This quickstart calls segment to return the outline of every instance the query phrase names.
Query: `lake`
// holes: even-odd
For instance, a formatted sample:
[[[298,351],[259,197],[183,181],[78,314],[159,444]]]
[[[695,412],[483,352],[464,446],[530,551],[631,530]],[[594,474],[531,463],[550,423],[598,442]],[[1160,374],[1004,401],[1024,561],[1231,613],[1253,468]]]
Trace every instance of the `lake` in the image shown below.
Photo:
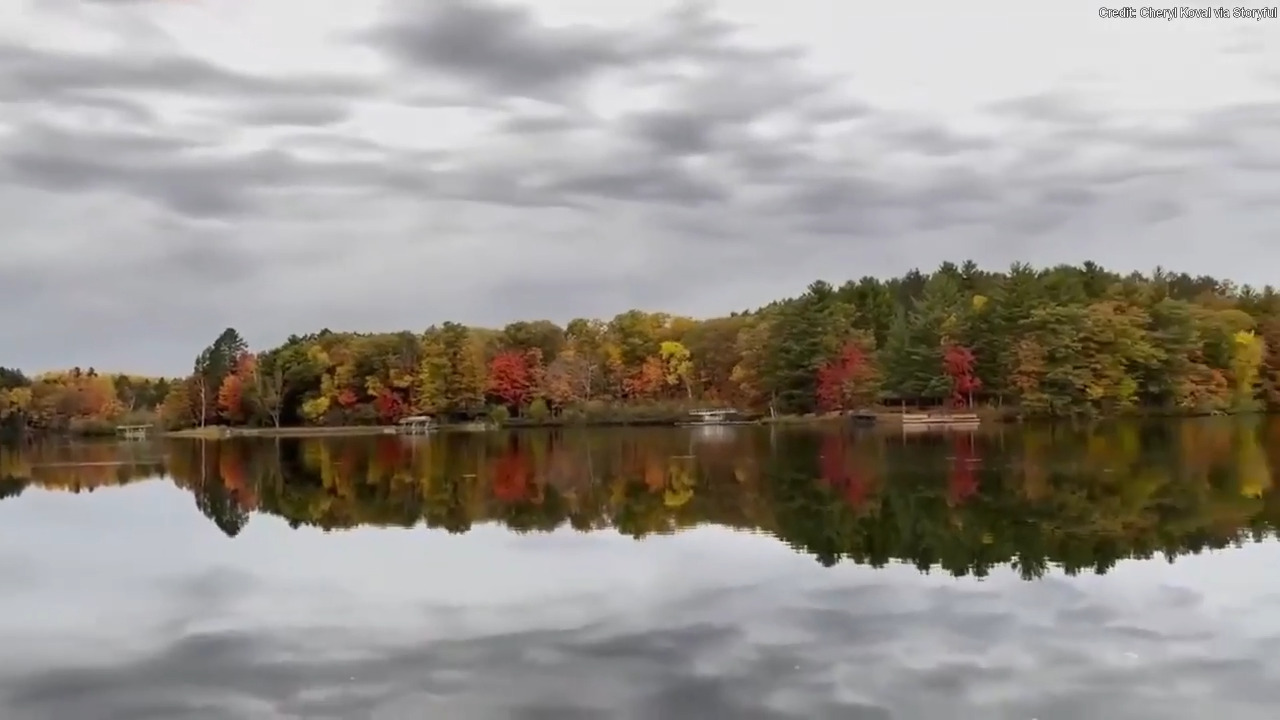
[[[684,718],[1009,720],[1271,718],[1280,704],[1280,498],[1271,476],[1280,459],[1280,422],[1214,418],[1171,422],[993,428],[954,434],[751,427],[593,430],[281,441],[34,445],[0,450],[0,716],[9,720],[240,719],[679,720]]]

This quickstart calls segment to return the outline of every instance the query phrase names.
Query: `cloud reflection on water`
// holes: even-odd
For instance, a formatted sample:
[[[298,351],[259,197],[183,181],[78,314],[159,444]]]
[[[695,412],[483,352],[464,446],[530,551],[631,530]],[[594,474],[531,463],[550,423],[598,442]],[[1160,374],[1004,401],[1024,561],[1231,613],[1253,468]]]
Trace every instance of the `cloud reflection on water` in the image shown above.
[[[232,542],[190,510],[190,497],[165,483],[145,483],[87,498],[35,491],[0,505],[0,564],[27,580],[0,593],[0,715],[17,720],[147,718],[702,718],[1134,718],[1265,717],[1278,701],[1275,622],[1264,619],[1280,582],[1256,571],[1280,560],[1280,546],[1269,543],[1164,562],[1123,561],[1107,576],[1049,576],[1030,583],[1003,569],[982,581],[921,574],[909,566],[823,568],[767,538],[713,527],[638,541],[608,533],[513,536],[490,525],[459,536],[436,531],[359,530],[329,535],[260,517]]]

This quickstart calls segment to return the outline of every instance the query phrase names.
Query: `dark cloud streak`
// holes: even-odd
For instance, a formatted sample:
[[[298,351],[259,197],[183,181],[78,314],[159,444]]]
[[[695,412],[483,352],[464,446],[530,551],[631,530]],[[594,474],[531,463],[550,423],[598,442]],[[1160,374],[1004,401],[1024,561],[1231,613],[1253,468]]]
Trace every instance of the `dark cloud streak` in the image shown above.
[[[234,99],[262,99],[331,97],[350,98],[368,94],[375,88],[366,80],[328,76],[265,78],[236,72],[193,57],[72,52],[0,43],[0,98],[8,100],[53,99],[69,94],[92,92],[126,93],[133,91],[146,91],[218,96]]]

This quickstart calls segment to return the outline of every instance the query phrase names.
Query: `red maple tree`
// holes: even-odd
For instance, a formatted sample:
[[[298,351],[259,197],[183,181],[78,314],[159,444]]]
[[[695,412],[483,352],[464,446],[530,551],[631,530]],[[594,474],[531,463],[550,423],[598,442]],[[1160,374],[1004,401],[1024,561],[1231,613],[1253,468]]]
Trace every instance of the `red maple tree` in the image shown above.
[[[398,421],[406,414],[404,401],[398,392],[391,388],[382,388],[374,398],[373,405],[382,423],[392,424]]]
[[[847,343],[838,356],[821,367],[818,372],[817,383],[817,399],[822,409],[829,411],[835,410],[844,411],[858,405],[869,404],[875,400],[878,378],[878,373],[866,352],[855,343]]]
[[[522,353],[514,351],[504,351],[494,356],[490,363],[488,374],[488,393],[498,398],[505,404],[509,406],[521,407],[529,397],[532,390],[532,383],[526,356]]]
[[[982,388],[981,380],[974,374],[975,356],[969,348],[953,343],[949,343],[944,347],[943,360],[943,368],[951,383],[951,399],[953,404],[957,406],[972,406],[972,393]]]

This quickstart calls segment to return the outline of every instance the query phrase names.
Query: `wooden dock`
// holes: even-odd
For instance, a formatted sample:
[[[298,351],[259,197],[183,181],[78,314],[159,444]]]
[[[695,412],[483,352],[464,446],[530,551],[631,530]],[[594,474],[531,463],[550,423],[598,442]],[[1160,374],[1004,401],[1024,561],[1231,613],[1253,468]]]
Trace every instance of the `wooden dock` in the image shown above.
[[[397,424],[397,429],[400,434],[412,435],[427,434],[437,429],[437,425],[433,417],[422,415],[402,418]]]
[[[757,424],[753,421],[745,419],[738,410],[730,408],[716,408],[710,409],[693,410],[689,412],[690,420],[676,423],[677,426],[702,427]]]
[[[153,425],[124,425],[116,427],[116,434],[120,439],[133,441],[136,440],[145,440],[150,436]]]
[[[916,430],[932,428],[947,429],[970,429],[981,425],[980,415],[971,412],[961,413],[892,413],[858,412],[850,415],[850,420],[854,425],[863,426],[892,425],[899,422],[904,430]]]
[[[980,424],[980,417],[975,413],[946,413],[940,414],[918,413],[903,413],[900,419],[904,426],[942,426],[975,425]]]

